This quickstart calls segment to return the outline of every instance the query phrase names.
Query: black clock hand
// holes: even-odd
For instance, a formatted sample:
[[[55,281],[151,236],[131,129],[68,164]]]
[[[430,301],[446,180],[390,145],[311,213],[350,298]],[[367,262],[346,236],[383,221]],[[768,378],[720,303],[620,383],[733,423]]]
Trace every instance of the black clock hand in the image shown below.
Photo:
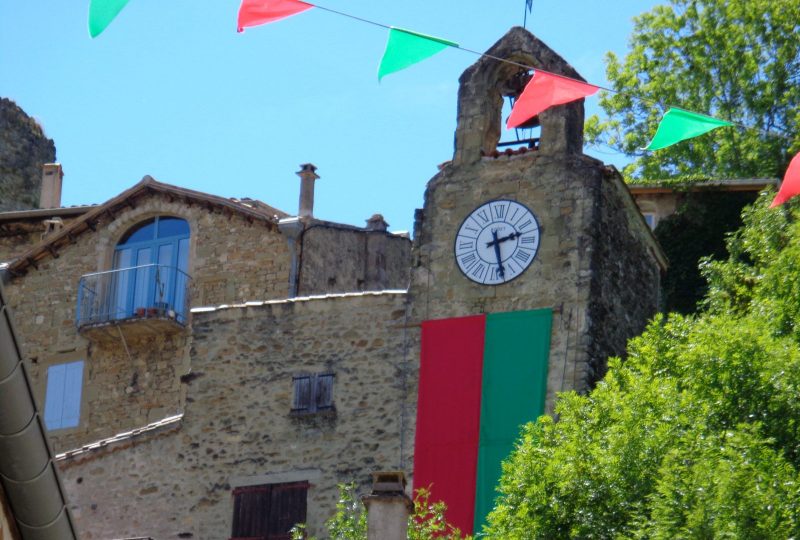
[[[504,276],[504,268],[501,261],[500,248],[499,242],[496,231],[492,231],[493,241],[490,243],[494,245],[494,251],[496,256],[498,267],[498,273],[501,278],[505,277]]]
[[[487,242],[487,247],[492,247],[492,246],[508,240],[511,240],[522,235],[519,233],[515,232],[503,237],[498,239],[495,232],[492,237],[494,238],[491,242]]]

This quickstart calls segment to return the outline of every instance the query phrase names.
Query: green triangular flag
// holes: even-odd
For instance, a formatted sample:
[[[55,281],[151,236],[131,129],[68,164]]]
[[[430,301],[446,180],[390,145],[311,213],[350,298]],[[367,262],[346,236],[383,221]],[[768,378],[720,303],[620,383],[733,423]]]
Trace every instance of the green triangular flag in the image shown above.
[[[390,28],[386,49],[381,61],[378,72],[379,81],[386,75],[403,69],[430,57],[448,47],[458,47],[457,43],[434,37],[398,28]]]
[[[656,150],[665,148],[681,141],[701,135],[719,127],[733,125],[732,123],[707,116],[671,107],[664,115],[652,140],[645,150]]]
[[[107,27],[125,6],[129,0],[90,0],[89,13],[89,33],[92,38],[96,37],[106,29]]]

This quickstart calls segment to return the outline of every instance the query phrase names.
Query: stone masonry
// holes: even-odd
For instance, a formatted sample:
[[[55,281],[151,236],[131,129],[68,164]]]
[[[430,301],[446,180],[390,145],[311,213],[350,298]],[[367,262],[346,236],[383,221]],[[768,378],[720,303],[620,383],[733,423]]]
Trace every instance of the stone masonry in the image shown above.
[[[39,124],[12,101],[6,98],[0,98],[0,211],[29,209],[38,207],[43,164],[55,161],[56,150],[53,141],[47,138]]]
[[[368,487],[372,470],[408,468],[409,447],[413,445],[408,424],[414,413],[404,407],[409,367],[415,360],[404,354],[406,295],[400,291],[322,297],[195,311],[190,359],[191,375],[184,378],[187,406],[181,426],[173,431],[147,438],[121,450],[104,449],[63,461],[64,480],[72,505],[72,511],[85,539],[150,536],[162,540],[177,538],[221,539],[230,536],[232,513],[231,487],[290,478],[309,480],[308,523],[310,533],[319,535],[322,522],[330,515],[337,498],[336,483],[353,481]],[[291,413],[293,374],[324,371],[335,372],[334,395],[335,410],[302,416]]]
[[[541,135],[538,149],[521,154],[492,156],[499,137],[500,109],[505,78],[516,75],[513,69],[484,57],[462,75],[454,157],[427,185],[424,210],[416,216],[411,294],[413,321],[549,307],[554,313],[550,347],[546,409],[551,412],[558,392],[588,389],[603,372],[607,355],[623,354],[626,339],[637,334],[657,307],[660,250],[617,172],[582,153],[583,102],[553,108],[540,115]],[[455,262],[453,245],[456,232],[467,215],[482,204],[493,199],[512,199],[528,206],[539,219],[541,238],[537,258],[521,277],[496,287],[476,284],[463,277]],[[522,28],[514,28],[487,53],[573,77],[581,78],[565,61]]]
[[[82,359],[86,361],[82,411],[80,427],[50,432],[56,451],[66,450],[147,423],[161,414],[173,414],[183,406],[177,378],[188,370],[188,332],[142,340],[91,341],[76,330],[75,321],[79,279],[82,275],[109,269],[114,248],[120,237],[135,224],[156,214],[177,216],[188,220],[191,229],[189,273],[192,277],[189,295],[191,305],[234,303],[255,298],[284,298],[289,278],[286,243],[276,229],[249,222],[241,216],[221,214],[199,205],[191,206],[155,193],[139,200],[134,206],[95,226],[97,232],[87,232],[75,238],[75,243],[39,263],[23,276],[12,279],[6,286],[18,330],[25,338],[23,347],[38,396],[44,397],[47,367],[53,364]]]

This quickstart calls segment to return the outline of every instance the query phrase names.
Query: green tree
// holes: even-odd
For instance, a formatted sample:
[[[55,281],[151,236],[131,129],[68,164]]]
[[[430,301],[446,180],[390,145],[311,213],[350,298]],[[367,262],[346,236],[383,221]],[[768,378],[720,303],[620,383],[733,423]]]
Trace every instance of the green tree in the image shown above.
[[[622,94],[601,94],[600,103],[609,119],[604,121],[595,116],[587,122],[587,140],[595,144],[603,144],[636,159],[623,170],[627,178],[660,179],[675,177],[727,178],[742,177],[780,177],[793,153],[800,149],[800,26],[800,0],[669,0],[668,5],[661,5],[635,18],[629,53],[622,60],[612,53],[606,55],[608,81]],[[661,117],[670,105],[705,113],[753,128],[722,128],[705,135],[659,151],[643,153],[638,149],[645,147],[654,134]],[[632,94],[649,101],[633,99]]]
[[[564,394],[557,404],[558,423],[546,416],[525,427],[515,452],[504,465],[498,504],[490,516],[487,534],[492,538],[524,539],[537,538],[787,538],[800,536],[800,290],[800,203],[795,201],[778,210],[767,208],[773,194],[767,193],[743,213],[744,228],[728,239],[728,259],[702,263],[710,286],[701,314],[658,316],[641,336],[629,341],[627,361],[612,358],[606,377],[590,395]]]

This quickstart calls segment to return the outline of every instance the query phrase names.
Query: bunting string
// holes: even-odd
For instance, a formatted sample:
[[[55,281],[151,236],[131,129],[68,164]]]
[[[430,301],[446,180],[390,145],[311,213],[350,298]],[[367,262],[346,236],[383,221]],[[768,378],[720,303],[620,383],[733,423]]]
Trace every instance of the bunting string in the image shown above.
[[[534,74],[513,108],[507,124],[509,128],[517,127],[550,107],[571,102],[589,96],[600,90],[650,104],[663,109],[667,108],[663,103],[627,92],[620,91],[530,66],[522,63],[466,48],[452,41],[398,28],[331,8],[298,0],[242,0],[237,21],[237,29],[240,33],[247,27],[270,23],[314,8],[390,31],[387,46],[379,66],[379,80],[386,75],[406,68],[430,57],[447,48],[454,48],[477,56],[512,65]],[[715,118],[709,115],[670,105],[658,126],[655,136],[644,150],[659,150],[718,128],[732,126],[790,140],[788,135]],[[95,37],[102,33],[128,2],[128,0],[90,0],[89,11],[89,28],[91,37]],[[532,0],[526,0],[526,16],[532,6]]]

